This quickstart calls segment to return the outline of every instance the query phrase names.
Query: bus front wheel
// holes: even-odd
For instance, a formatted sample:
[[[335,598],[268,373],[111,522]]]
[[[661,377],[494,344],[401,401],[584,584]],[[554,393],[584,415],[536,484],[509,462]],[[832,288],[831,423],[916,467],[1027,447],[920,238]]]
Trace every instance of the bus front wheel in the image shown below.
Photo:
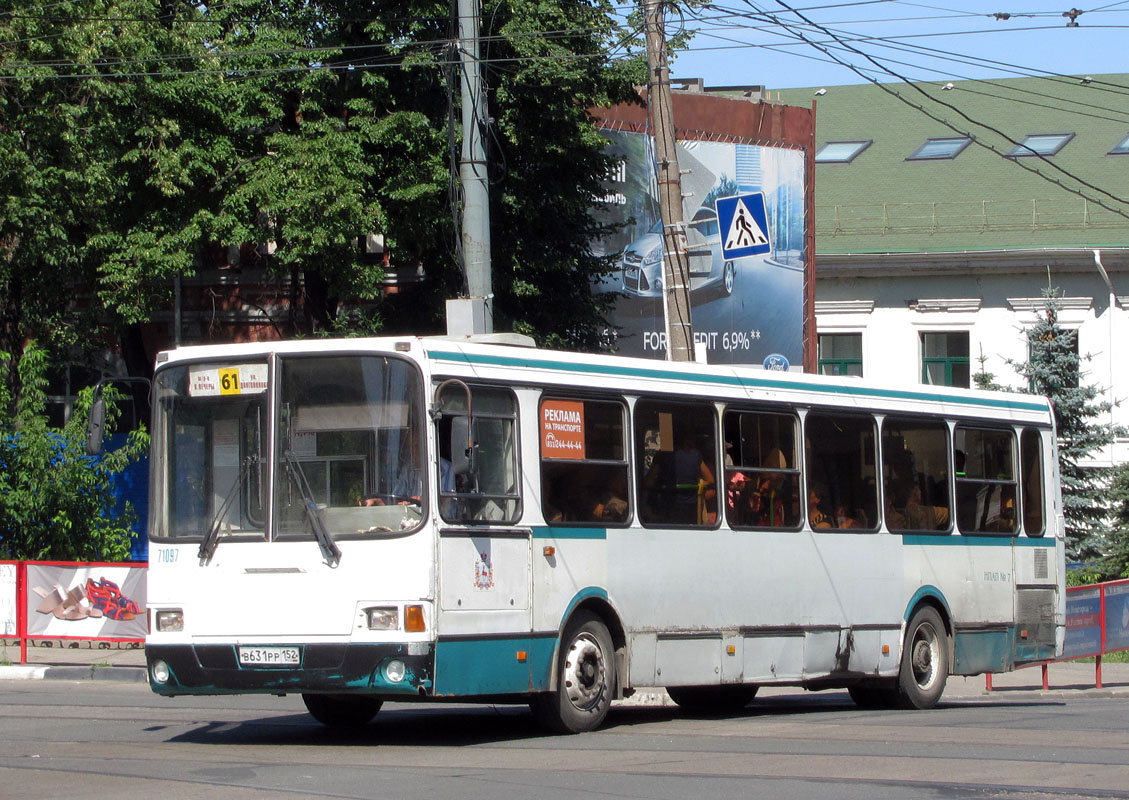
[[[563,637],[557,667],[557,688],[553,691],[536,695],[530,701],[531,710],[542,725],[561,733],[576,733],[594,730],[601,725],[607,714],[615,688],[615,653],[610,634],[606,626],[600,618],[588,612],[579,612],[570,622]]]
[[[946,631],[940,615],[934,608],[926,606],[919,609],[913,616],[907,627],[897,688],[899,706],[910,709],[927,709],[936,705],[944,690],[948,672],[948,643]]]
[[[325,725],[335,727],[359,727],[365,725],[374,717],[381,707],[382,701],[374,698],[356,695],[302,694],[303,700],[309,713],[319,722]]]

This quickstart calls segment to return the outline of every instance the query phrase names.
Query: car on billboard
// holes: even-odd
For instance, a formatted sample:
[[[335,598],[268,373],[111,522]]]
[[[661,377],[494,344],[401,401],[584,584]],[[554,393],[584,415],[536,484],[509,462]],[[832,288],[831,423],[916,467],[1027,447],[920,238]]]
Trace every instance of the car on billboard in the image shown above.
[[[727,296],[732,294],[735,283],[735,266],[733,261],[722,258],[718,218],[714,207],[702,206],[686,226],[690,284],[690,291],[718,288]],[[624,293],[647,297],[661,297],[663,293],[663,260],[662,223],[660,219],[648,232],[631,243],[624,251],[621,261],[622,282]]]

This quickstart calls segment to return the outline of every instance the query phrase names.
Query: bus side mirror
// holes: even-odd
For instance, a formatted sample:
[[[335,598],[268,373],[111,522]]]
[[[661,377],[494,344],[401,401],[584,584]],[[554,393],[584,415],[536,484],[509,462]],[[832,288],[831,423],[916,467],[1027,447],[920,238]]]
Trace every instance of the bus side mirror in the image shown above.
[[[475,474],[477,469],[476,456],[477,444],[473,442],[470,418],[465,416],[455,416],[451,418],[450,441],[450,447],[452,474],[456,476]]]
[[[90,409],[86,434],[86,452],[90,455],[99,455],[102,449],[106,412],[106,406],[104,398],[99,394],[92,404]]]

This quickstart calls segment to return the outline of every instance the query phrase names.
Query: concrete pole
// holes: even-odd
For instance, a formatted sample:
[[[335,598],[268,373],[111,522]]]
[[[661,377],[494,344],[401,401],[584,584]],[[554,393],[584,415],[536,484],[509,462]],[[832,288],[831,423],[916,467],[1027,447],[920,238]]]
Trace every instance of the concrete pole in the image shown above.
[[[648,64],[648,113],[654,137],[660,207],[663,224],[664,282],[664,311],[666,322],[667,358],[673,361],[694,361],[694,343],[689,292],[689,274],[679,167],[677,157],[669,71],[667,63],[664,21],[659,0],[643,0]]]
[[[461,236],[468,298],[448,302],[448,332],[461,334],[493,332],[490,236],[489,191],[486,155],[482,135],[487,120],[486,97],[483,90],[479,48],[479,13],[477,0],[458,0],[459,48],[461,58],[462,144],[460,163],[460,177],[463,199]],[[452,303],[462,308],[452,309]]]

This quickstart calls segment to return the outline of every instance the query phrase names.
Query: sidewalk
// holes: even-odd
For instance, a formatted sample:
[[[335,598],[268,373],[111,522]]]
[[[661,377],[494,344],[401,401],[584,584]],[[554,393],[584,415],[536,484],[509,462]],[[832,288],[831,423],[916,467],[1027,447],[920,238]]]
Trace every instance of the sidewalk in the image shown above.
[[[144,647],[140,644],[73,640],[35,640],[35,646],[29,645],[27,649],[27,664],[20,665],[20,647],[18,641],[4,640],[6,644],[0,646],[0,680],[52,679],[79,680],[95,679],[134,682],[147,682]]]
[[[56,640],[52,641],[36,640],[36,646],[28,646],[28,665],[19,665],[20,647],[7,639],[8,644],[0,647],[0,680],[41,679],[147,681],[144,652],[141,646],[133,647],[128,643],[109,643]],[[944,698],[948,700],[979,698],[1013,698],[1019,693],[1044,697],[1078,697],[1129,696],[1129,663],[1102,663],[1102,688],[1095,687],[1095,664],[1087,662],[1055,662],[1048,666],[1048,691],[1042,689],[1042,671],[1039,666],[1022,668],[1013,672],[993,675],[993,691],[988,692],[984,675],[968,677],[952,676],[948,678]],[[663,691],[641,690],[633,702],[646,705],[663,705],[671,703]],[[805,693],[802,688],[791,686],[774,687],[764,686],[757,695],[763,697]]]

